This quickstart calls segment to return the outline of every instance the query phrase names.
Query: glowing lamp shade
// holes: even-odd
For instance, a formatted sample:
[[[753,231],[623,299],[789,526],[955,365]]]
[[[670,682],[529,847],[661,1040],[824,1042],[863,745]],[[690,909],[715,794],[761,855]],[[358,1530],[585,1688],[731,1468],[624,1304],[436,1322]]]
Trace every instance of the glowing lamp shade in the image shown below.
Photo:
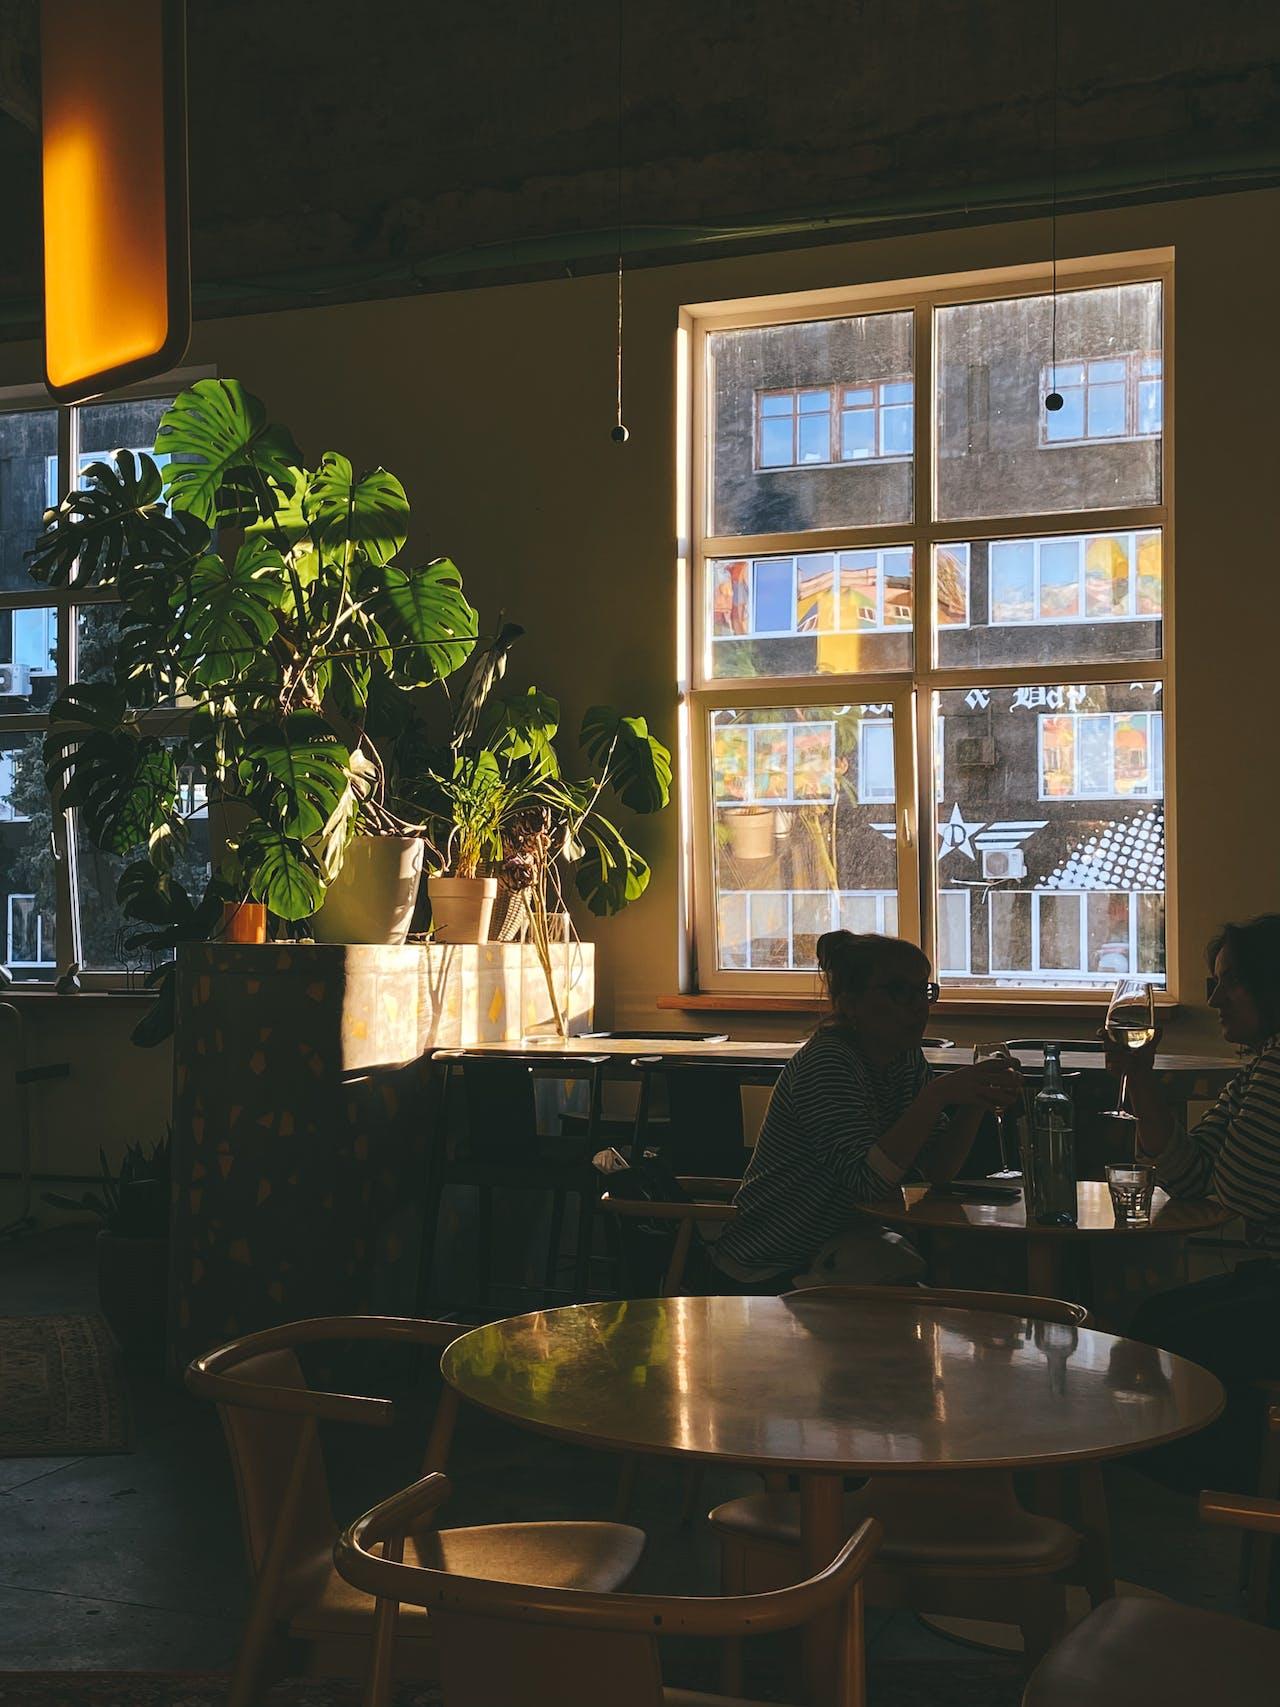
[[[185,0],[42,0],[41,48],[46,382],[61,401],[74,401],[162,372],[182,358],[191,332],[186,147]]]

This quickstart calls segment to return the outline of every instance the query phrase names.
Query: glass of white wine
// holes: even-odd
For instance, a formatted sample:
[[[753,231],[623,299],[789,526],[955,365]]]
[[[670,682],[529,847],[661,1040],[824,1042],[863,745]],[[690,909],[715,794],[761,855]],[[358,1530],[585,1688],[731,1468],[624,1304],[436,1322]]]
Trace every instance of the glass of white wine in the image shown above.
[[[1153,986],[1148,982],[1135,978],[1122,978],[1116,983],[1107,1011],[1104,1028],[1107,1039],[1118,1048],[1138,1051],[1149,1045],[1155,1034],[1155,1010]],[[1107,1112],[1110,1117],[1134,1122],[1135,1118],[1126,1108],[1128,1076],[1125,1072],[1121,1078],[1116,1108]]]
[[[995,1116],[1002,1174],[1017,1173],[1019,1165],[1016,1153],[1011,1161],[1007,1138],[1006,1115],[1004,1111],[996,1111]],[[1018,1063],[1011,1050],[1002,1042],[975,1044],[973,1051],[974,1064],[989,1060],[1002,1060],[1016,1067]]]

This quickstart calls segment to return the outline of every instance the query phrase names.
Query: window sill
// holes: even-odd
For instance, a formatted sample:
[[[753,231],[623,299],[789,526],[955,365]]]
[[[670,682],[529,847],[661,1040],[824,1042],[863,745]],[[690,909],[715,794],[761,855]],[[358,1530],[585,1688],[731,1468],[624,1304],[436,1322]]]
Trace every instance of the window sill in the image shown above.
[[[935,1017],[995,1014],[1010,1016],[1041,1017],[1048,1011],[1059,1016],[1095,1018],[1104,1014],[1111,992],[1102,990],[1095,996],[1074,994],[1066,996],[1027,997],[969,996],[943,997],[930,1013]],[[657,997],[656,1008],[666,1011],[740,1013],[822,1013],[828,1005],[822,996],[691,992]],[[1156,996],[1156,1006],[1163,1017],[1178,1012],[1179,1004],[1175,999]]]
[[[106,1000],[117,1004],[123,1001],[139,1004],[151,1004],[156,998],[156,992],[152,990],[126,989],[88,989],[60,994],[52,984],[20,983],[0,988],[0,1003],[50,1000],[71,1003],[98,1003]]]

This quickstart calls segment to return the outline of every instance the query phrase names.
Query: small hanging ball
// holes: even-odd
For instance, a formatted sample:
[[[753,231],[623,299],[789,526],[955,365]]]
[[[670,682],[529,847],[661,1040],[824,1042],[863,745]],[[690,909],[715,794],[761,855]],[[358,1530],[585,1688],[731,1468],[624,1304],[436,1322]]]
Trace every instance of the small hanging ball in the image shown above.
[[[611,431],[611,440],[616,444],[625,444],[629,438],[629,431],[627,427],[619,422]]]
[[[1056,412],[1062,409],[1064,405],[1064,397],[1056,390],[1049,393],[1045,398],[1045,409],[1050,412]]]

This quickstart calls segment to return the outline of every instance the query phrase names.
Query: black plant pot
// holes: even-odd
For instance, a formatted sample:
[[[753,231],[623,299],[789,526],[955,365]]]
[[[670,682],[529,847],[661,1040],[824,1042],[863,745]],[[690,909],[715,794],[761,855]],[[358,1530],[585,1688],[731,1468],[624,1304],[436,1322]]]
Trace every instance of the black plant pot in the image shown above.
[[[103,1230],[97,1236],[97,1261],[99,1300],[102,1313],[122,1349],[131,1352],[158,1352],[164,1345],[166,1322],[168,1239],[160,1237],[127,1237]]]

